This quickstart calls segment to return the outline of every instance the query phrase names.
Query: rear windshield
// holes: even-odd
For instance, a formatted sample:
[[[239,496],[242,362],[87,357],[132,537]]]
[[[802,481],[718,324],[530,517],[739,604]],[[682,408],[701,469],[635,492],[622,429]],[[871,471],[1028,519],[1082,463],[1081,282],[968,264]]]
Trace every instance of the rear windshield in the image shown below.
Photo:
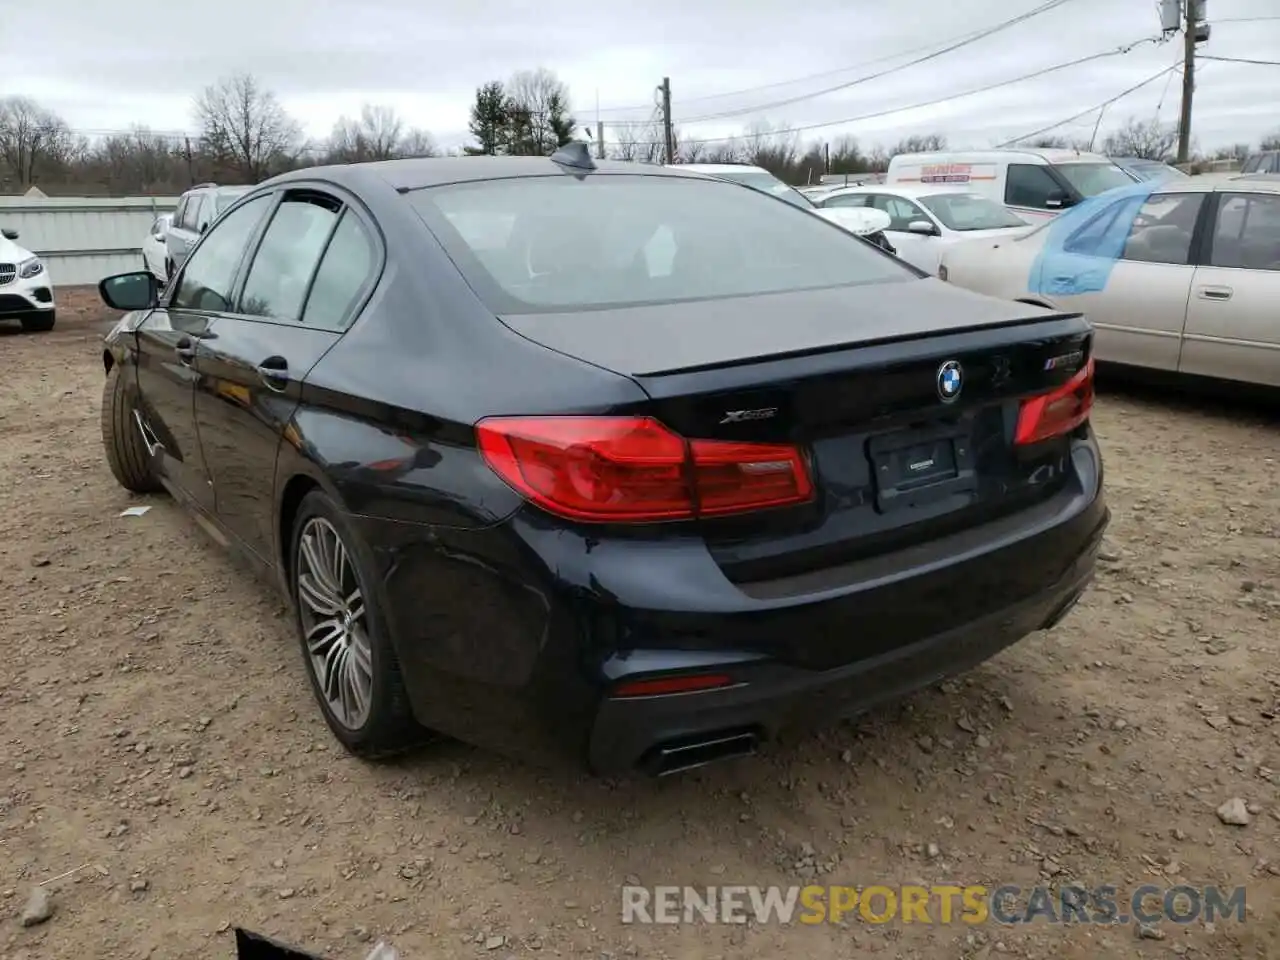
[[[599,175],[583,178],[557,176],[488,181],[424,189],[408,194],[411,203],[439,238],[470,285],[497,315],[585,310],[917,279],[917,274],[869,244],[817,216],[726,182],[637,175]]]
[[[1055,169],[1077,190],[1082,197],[1090,197],[1117,187],[1133,185],[1134,180],[1113,163],[1064,163],[1053,165]]]
[[[919,201],[948,228],[955,231],[969,231],[1029,226],[1027,222],[1003,206],[977,194],[957,193],[953,194],[940,194],[921,197]]]

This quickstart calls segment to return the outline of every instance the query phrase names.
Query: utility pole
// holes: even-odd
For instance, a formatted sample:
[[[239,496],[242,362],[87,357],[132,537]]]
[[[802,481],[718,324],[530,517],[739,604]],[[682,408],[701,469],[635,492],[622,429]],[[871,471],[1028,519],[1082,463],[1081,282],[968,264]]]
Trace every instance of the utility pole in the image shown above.
[[[1188,163],[1189,157],[1193,94],[1194,90],[1194,70],[1199,0],[1184,0],[1184,56],[1182,86],[1182,96],[1179,129],[1177,161],[1181,164]]]
[[[596,131],[597,159],[604,159],[606,155],[605,151],[604,134],[604,125],[602,121],[597,120]]]
[[[664,135],[664,163],[669,164],[674,163],[674,142],[671,112],[671,94],[670,81],[668,77],[664,77],[660,88]]]

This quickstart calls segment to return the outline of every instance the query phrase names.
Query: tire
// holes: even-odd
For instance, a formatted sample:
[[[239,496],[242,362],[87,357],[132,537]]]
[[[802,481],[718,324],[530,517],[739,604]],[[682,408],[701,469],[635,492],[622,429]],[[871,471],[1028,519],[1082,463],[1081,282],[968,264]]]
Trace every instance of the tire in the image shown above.
[[[29,333],[44,332],[50,332],[54,327],[57,313],[53,310],[38,313],[25,315],[21,319],[22,330]]]
[[[134,493],[150,493],[159,492],[164,489],[150,468],[150,458],[134,417],[134,404],[121,373],[121,367],[117,364],[108,372],[103,395],[100,419],[103,443],[109,467],[121,486]]]
[[[366,760],[384,759],[403,753],[429,738],[412,716],[398,660],[368,585],[376,582],[366,549],[339,506],[319,490],[310,492],[299,505],[291,540],[290,584],[301,651],[313,694],[335,738],[351,753]],[[320,613],[313,604],[320,597],[333,600],[355,596],[360,597],[348,607],[343,601],[330,613]],[[343,709],[360,705],[351,690],[360,683],[367,706],[364,711]],[[323,665],[316,661],[324,659],[331,667],[322,679]],[[331,548],[334,542],[342,544],[341,554]],[[347,682],[345,701],[338,688]],[[357,606],[361,611],[353,620],[349,615]],[[327,577],[315,573],[316,568],[328,571]],[[334,564],[334,556],[342,556],[342,564]],[[342,566],[336,578],[332,573],[335,567]]]

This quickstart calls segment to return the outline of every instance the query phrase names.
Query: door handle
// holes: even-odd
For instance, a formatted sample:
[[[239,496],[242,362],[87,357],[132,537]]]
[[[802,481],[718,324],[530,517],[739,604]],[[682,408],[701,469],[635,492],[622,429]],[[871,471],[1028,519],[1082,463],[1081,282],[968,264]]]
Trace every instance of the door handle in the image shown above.
[[[286,389],[289,377],[288,364],[286,359],[280,356],[271,356],[262,361],[256,368],[260,379],[268,389],[278,392],[282,392]]]
[[[184,364],[190,364],[194,360],[197,347],[195,341],[189,336],[184,336],[179,339],[175,345],[175,351],[178,356],[180,361]]]
[[[1198,288],[1197,295],[1202,299],[1221,301],[1230,300],[1233,294],[1233,289],[1225,286],[1203,286]]]

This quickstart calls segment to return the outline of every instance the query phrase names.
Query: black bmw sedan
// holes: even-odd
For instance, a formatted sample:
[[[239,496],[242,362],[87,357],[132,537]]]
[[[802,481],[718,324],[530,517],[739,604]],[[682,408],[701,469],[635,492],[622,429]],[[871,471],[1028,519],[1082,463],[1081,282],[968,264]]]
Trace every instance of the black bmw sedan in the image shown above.
[[[1092,329],[1082,317],[979,296],[926,276],[813,214],[736,184],[639,164],[596,162],[576,143],[552,157],[406,160],[299,170],[260,184],[215,222],[164,291],[145,272],[104,279],[103,300],[128,312],[105,339],[102,432],[109,467],[127,490],[171,492],[215,541],[253,560],[294,609],[304,665],[328,726],[352,753],[377,758],[410,747],[431,731],[532,760],[567,759],[598,773],[639,770],[663,774],[750,752],[785,726],[825,723],[970,667],[1065,616],[1088,584],[1106,521],[1100,454],[1088,421],[1093,398]]]

